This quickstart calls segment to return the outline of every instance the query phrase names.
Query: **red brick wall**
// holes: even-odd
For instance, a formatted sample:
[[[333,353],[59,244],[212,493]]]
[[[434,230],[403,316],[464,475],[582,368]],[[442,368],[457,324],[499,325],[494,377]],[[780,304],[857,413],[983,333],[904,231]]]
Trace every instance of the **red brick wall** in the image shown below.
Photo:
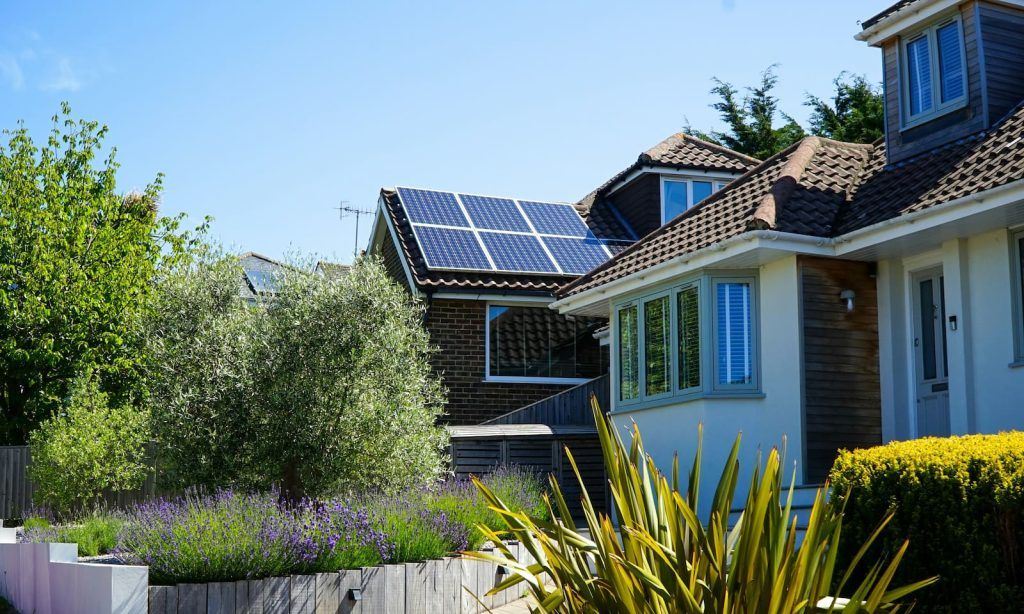
[[[485,341],[486,301],[441,299],[430,301],[426,321],[426,325],[432,340],[439,350],[434,359],[434,365],[448,391],[448,398],[446,422],[460,425],[475,424],[540,400],[569,387],[565,385],[552,385],[485,382]]]

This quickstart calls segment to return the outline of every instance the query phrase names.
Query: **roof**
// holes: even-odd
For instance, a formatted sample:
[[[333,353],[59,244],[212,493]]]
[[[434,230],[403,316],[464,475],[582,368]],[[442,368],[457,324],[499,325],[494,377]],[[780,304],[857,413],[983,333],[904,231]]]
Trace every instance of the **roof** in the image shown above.
[[[288,266],[281,262],[254,252],[244,252],[238,258],[243,273],[240,282],[239,296],[249,301],[254,301],[262,294],[267,294],[267,290],[262,290],[263,284],[272,283],[273,277],[282,273]],[[263,279],[256,278],[263,275]]]
[[[875,25],[884,19],[892,15],[919,0],[900,0],[900,1],[892,5],[875,15],[861,22],[862,29],[865,30]]]
[[[654,166],[675,169],[688,169],[737,173],[745,172],[759,163],[757,159],[716,144],[682,133],[675,133],[639,155],[636,161],[615,175],[580,201],[580,207],[588,211],[594,202],[599,202],[608,190],[635,171],[646,166]]]
[[[574,295],[753,230],[768,230],[831,238],[1024,178],[1024,104],[987,132],[982,132],[894,165],[887,165],[885,144],[859,145],[810,136],[764,162],[702,202],[590,272],[558,290],[559,298]]]
[[[329,279],[336,279],[345,275],[350,271],[351,267],[352,266],[344,264],[322,260],[317,262],[315,267],[315,271],[323,275]]]

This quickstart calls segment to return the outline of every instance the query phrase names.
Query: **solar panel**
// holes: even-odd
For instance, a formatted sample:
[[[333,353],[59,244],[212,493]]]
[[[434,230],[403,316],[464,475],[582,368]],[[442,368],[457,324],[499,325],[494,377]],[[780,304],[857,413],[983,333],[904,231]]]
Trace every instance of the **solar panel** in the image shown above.
[[[573,206],[564,204],[544,203],[528,201],[520,201],[520,205],[538,233],[543,234],[558,235],[578,237],[586,237],[590,232]]]
[[[452,193],[398,187],[397,191],[411,223],[431,224],[464,228],[470,226],[455,197]]]
[[[256,293],[263,294],[271,294],[277,292],[281,274],[264,270],[252,269],[246,269],[244,272],[250,283],[252,288]]]
[[[484,229],[512,231],[530,233],[530,228],[514,201],[509,199],[460,194],[459,197],[475,226]]]
[[[612,257],[623,251],[632,245],[634,241],[622,241],[615,240],[611,241],[605,241],[604,243],[611,253]]]
[[[543,237],[543,241],[564,272],[570,274],[583,274],[603,263],[608,259],[608,255],[600,241],[589,239],[552,237]]]
[[[493,270],[473,231],[469,229],[447,228],[414,225],[413,228],[417,235],[428,268],[441,269]]]
[[[558,273],[558,269],[544,251],[539,239],[535,236],[524,234],[512,234],[481,231],[480,236],[485,246],[492,258],[497,269],[501,271]]]

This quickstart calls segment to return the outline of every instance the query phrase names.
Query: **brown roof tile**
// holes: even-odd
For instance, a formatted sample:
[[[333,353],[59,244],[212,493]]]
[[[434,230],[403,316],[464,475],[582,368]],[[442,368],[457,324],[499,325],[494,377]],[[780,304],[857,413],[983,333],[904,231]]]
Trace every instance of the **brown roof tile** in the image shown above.
[[[859,145],[809,137],[765,162],[591,272],[572,281],[557,292],[560,297],[576,294],[752,230],[767,228],[790,233],[831,238],[1015,181],[1024,179],[1024,103],[987,132],[983,132],[894,165],[887,165],[885,144]]]

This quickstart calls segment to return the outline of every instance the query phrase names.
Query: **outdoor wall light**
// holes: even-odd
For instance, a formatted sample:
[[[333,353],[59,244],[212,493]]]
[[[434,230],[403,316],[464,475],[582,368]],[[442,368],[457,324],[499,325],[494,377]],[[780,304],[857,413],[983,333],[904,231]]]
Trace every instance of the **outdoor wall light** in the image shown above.
[[[355,602],[361,601],[362,597],[360,588],[350,588],[348,592],[348,596],[351,601],[357,601]]]
[[[851,289],[844,289],[840,294],[840,299],[845,302],[847,312],[853,312],[855,305],[855,292]]]

